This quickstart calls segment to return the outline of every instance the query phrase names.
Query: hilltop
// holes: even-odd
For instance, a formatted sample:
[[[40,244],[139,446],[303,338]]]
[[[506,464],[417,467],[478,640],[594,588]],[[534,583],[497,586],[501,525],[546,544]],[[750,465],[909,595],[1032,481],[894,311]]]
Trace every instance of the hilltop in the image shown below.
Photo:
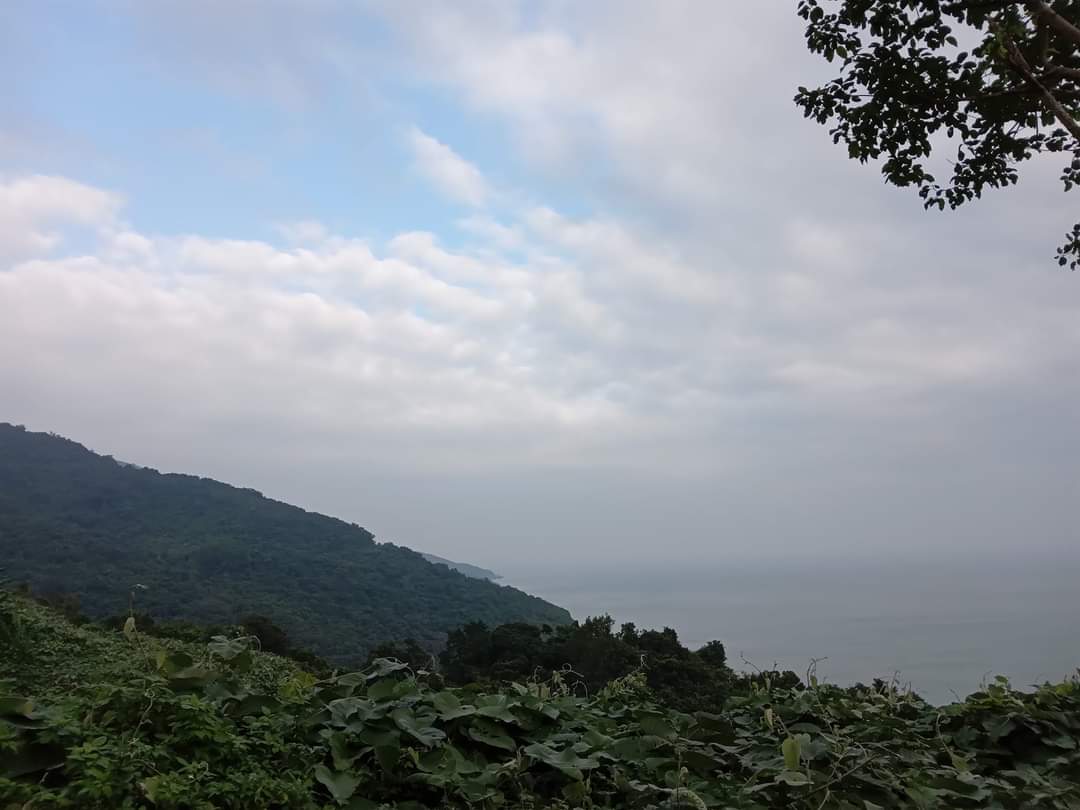
[[[376,543],[372,533],[359,526],[264,497],[258,492],[195,476],[163,473],[95,453],[70,439],[0,423],[0,552],[7,578],[28,584],[36,594],[75,594],[80,612],[96,618],[124,613],[136,584],[137,611],[162,619],[182,619],[222,625],[252,614],[270,617],[301,645],[337,663],[356,663],[380,642],[410,638],[430,649],[441,645],[449,631],[473,620],[495,625],[511,622],[562,624],[571,620],[568,611],[528,594],[428,562],[420,553],[389,543]]]

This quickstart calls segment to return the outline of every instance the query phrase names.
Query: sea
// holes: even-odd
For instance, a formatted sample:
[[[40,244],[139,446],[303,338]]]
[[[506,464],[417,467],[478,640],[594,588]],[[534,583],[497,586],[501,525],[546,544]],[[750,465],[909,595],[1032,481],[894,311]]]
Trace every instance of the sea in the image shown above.
[[[684,644],[693,649],[714,638],[724,643],[730,665],[739,670],[787,668],[804,675],[815,660],[818,679],[842,685],[892,679],[937,705],[961,699],[998,674],[1007,677],[1018,689],[1075,675],[1080,664],[1080,555],[1074,558],[1023,557],[925,562],[900,560],[851,562],[811,561],[677,564],[620,562],[590,565],[504,566],[502,584],[510,584],[567,608],[576,619],[602,614],[645,628],[674,627]]]

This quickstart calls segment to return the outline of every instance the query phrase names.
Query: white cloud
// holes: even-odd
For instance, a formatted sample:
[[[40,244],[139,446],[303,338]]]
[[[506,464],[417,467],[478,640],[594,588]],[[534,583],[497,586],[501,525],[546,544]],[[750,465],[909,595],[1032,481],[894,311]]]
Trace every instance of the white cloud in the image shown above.
[[[58,246],[63,238],[63,229],[75,225],[91,228],[102,228],[112,225],[121,202],[120,197],[112,193],[61,177],[38,175],[31,175],[12,179],[6,182],[0,177],[0,259],[10,259],[46,252]]]
[[[1072,309],[1046,310],[1041,295],[1026,293],[1001,300],[992,288],[967,293],[965,317],[941,322],[934,308],[961,289],[950,281],[928,282],[896,297],[884,277],[860,271],[845,245],[880,254],[873,233],[854,238],[806,219],[791,224],[789,249],[804,265],[756,275],[701,264],[658,240],[646,240],[615,220],[572,219],[549,208],[529,208],[505,226],[464,224],[472,235],[491,239],[467,251],[448,250],[429,232],[402,232],[381,250],[306,224],[284,230],[313,240],[305,247],[197,236],[157,237],[116,226],[119,200],[113,195],[63,178],[29,178],[0,184],[0,229],[33,228],[43,220],[96,225],[96,244],[61,250],[63,229],[47,244],[23,243],[37,257],[10,261],[0,278],[0,340],[8,347],[54,347],[47,363],[19,349],[2,358],[24,391],[52,392],[93,370],[85,396],[156,402],[163,392],[189,400],[213,379],[215,402],[192,403],[195,420],[257,400],[265,416],[300,429],[310,408],[341,430],[462,432],[481,444],[493,424],[517,431],[514,452],[475,453],[470,463],[499,465],[537,457],[536,437],[561,435],[562,463],[581,462],[575,442],[603,438],[618,456],[635,448],[630,425],[640,438],[670,432],[693,436],[733,406],[750,412],[769,396],[791,413],[823,400],[845,410],[880,397],[999,384],[1038,373],[1079,348]],[[154,369],[167,357],[171,384],[163,387]],[[823,265],[847,265],[840,273],[810,271]],[[503,256],[512,232],[514,261]],[[1011,325],[1003,326],[1002,307],[1012,311]]]
[[[415,168],[444,194],[451,199],[475,207],[483,206],[492,192],[479,169],[456,153],[453,149],[415,127],[408,132],[408,142],[413,154]]]

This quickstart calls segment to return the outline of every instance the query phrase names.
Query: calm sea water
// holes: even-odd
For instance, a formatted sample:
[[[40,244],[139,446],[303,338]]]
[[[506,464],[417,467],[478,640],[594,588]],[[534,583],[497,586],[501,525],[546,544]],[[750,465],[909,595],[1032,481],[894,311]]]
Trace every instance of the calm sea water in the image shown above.
[[[934,703],[948,702],[976,690],[983,680],[1000,673],[1021,687],[1074,674],[1080,663],[1080,560],[1045,559],[924,565],[896,562],[839,566],[828,564],[653,566],[504,570],[504,581],[568,608],[576,619],[608,612],[618,622],[633,621],[640,627],[673,627],[689,647],[717,638],[725,644],[731,665],[746,670],[742,657],[762,668],[776,666],[804,673],[812,658],[827,658],[817,665],[819,676],[839,685],[895,676]]]

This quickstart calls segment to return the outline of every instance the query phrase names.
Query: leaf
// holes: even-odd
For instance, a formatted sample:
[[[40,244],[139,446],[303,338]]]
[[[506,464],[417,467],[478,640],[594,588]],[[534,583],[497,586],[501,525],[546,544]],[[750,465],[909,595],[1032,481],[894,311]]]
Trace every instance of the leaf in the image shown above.
[[[156,793],[163,777],[159,774],[140,781],[139,785],[149,801],[155,804],[157,803],[157,797]]]
[[[676,736],[676,730],[667,720],[660,716],[648,715],[643,715],[639,720],[639,724],[643,732],[650,735],[667,738]]]
[[[215,677],[216,673],[198,666],[190,666],[169,674],[170,684],[174,689],[188,689],[203,686]]]
[[[393,697],[398,685],[398,681],[391,679],[382,679],[370,685],[367,690],[368,697],[377,701],[383,701]]]
[[[392,673],[408,669],[408,665],[402,662],[390,659],[380,658],[372,662],[373,671],[365,676],[369,681],[383,678]]]
[[[425,746],[431,746],[445,738],[445,734],[440,730],[431,726],[432,716],[419,717],[413,714],[411,710],[402,707],[392,712],[390,716],[401,730],[407,733]]]
[[[460,718],[475,715],[477,711],[476,707],[468,705],[463,705],[455,709],[452,709],[444,713],[440,713],[440,718],[444,721],[449,721]]]
[[[583,741],[587,743],[590,748],[607,748],[614,742],[613,738],[599,732],[591,728],[586,730],[582,736]]]
[[[396,745],[381,745],[374,748],[375,755],[383,769],[388,773],[392,773],[396,767],[400,756],[400,746]]]
[[[571,749],[566,749],[560,752],[542,743],[534,743],[524,749],[525,754],[557,769],[571,778],[579,781],[583,779],[582,770],[595,768],[599,766],[599,761],[590,757],[580,757]]]
[[[476,707],[475,714],[496,719],[507,723],[518,724],[518,718],[513,715],[507,707],[499,705],[490,705]]]
[[[470,738],[488,745],[513,752],[517,747],[512,737],[500,726],[490,720],[476,719],[466,733]]]
[[[562,796],[575,806],[584,804],[588,791],[583,781],[573,781],[564,786],[562,790]]]
[[[628,760],[638,759],[642,756],[644,747],[640,737],[626,737],[617,740],[608,747],[608,752],[621,759]]]
[[[1047,745],[1068,750],[1072,750],[1077,748],[1077,743],[1075,738],[1067,735],[1062,735],[1055,737],[1044,737],[1043,740]]]
[[[366,727],[356,737],[365,744],[373,747],[386,746],[398,744],[400,739],[400,732],[395,729],[383,729],[372,727]]]
[[[368,720],[372,711],[372,703],[365,698],[355,697],[346,697],[332,700],[327,704],[330,711],[330,721],[336,725],[344,725],[352,718],[362,721]]]
[[[232,659],[230,664],[237,672],[244,673],[248,672],[254,664],[254,658],[250,650],[245,650]]]
[[[459,699],[453,692],[447,691],[442,691],[431,695],[431,702],[433,706],[440,715],[457,710],[462,705]]]
[[[810,780],[805,774],[800,771],[790,769],[781,771],[777,776],[775,782],[782,783],[792,786],[800,786],[809,784]]]
[[[682,760],[688,767],[695,771],[705,775],[709,775],[721,767],[721,763],[717,759],[702,752],[694,750],[687,750],[682,753]]]
[[[699,727],[707,733],[699,736],[714,743],[730,745],[736,741],[736,730],[733,724],[728,720],[721,718],[702,720],[699,716]]]
[[[260,714],[267,710],[272,711],[276,711],[281,705],[280,701],[270,696],[261,694],[252,694],[244,697],[237,703],[234,711],[236,716],[243,717]]]
[[[782,743],[781,748],[784,760],[785,766],[788,770],[795,771],[799,768],[801,748],[801,744],[800,740],[792,736],[788,736]]]
[[[340,732],[333,732],[329,738],[329,743],[335,770],[341,771],[346,770],[355,761],[356,757],[349,749],[346,735]]]
[[[361,780],[348,773],[339,771],[330,771],[325,765],[321,764],[315,767],[314,775],[319,782],[324,785],[338,804],[342,805],[353,795]]]
[[[369,677],[365,674],[360,672],[350,672],[342,675],[336,678],[336,684],[341,686],[354,687],[367,682]]]
[[[180,671],[194,666],[194,659],[189,655],[182,652],[168,653],[165,651],[160,651],[156,659],[158,664],[158,668],[167,676],[171,676]]]

